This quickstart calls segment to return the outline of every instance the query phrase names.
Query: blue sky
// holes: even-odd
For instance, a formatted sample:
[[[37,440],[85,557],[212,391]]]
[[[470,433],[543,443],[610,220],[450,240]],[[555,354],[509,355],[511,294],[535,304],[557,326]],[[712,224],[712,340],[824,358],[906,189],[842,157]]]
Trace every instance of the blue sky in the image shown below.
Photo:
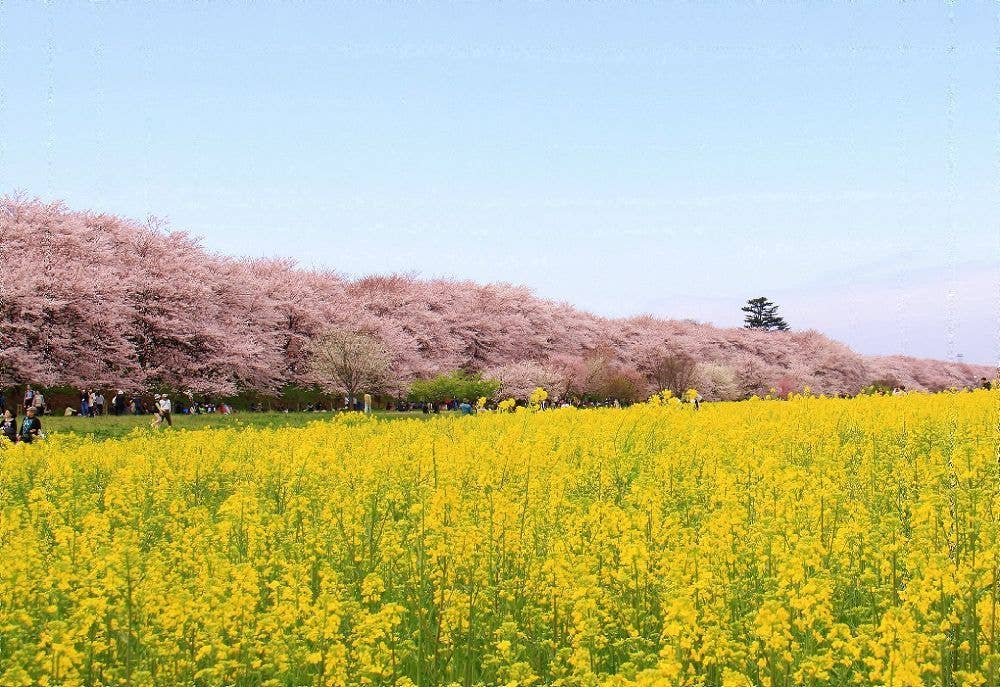
[[[391,271],[529,284],[537,293],[607,315],[649,313],[736,326],[744,299],[763,294],[775,299],[794,328],[817,328],[865,353],[900,353],[990,363],[1000,360],[1000,9],[994,3],[574,3],[235,4],[1,3],[0,18],[0,192],[15,191],[139,218],[156,215],[203,238],[206,247],[230,254],[292,256],[305,265],[332,267],[350,276]]]

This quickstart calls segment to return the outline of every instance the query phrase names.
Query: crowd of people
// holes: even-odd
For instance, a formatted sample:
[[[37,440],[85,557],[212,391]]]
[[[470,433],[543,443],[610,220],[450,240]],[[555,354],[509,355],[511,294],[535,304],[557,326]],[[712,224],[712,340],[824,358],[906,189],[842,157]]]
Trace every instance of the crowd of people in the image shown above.
[[[24,416],[18,425],[17,406],[9,404],[5,395],[0,392],[0,416],[2,420],[0,427],[0,432],[10,443],[31,443],[36,439],[44,436],[40,416],[45,414],[47,408],[45,396],[39,391],[34,390],[29,384],[26,388],[23,398],[23,407]]]
[[[102,391],[87,389],[80,392],[77,406],[67,405],[62,415],[95,418],[107,415],[120,416],[133,415],[137,416],[152,415],[151,427],[173,426],[174,403],[168,394],[153,394],[151,403],[140,393],[130,394],[120,389],[115,391],[109,402]],[[31,443],[35,438],[43,437],[41,417],[47,414],[51,415],[53,411],[43,393],[27,385],[20,405],[8,401],[7,395],[0,390],[0,415],[2,422],[0,433],[11,443]],[[215,413],[228,415],[234,411],[228,403],[203,402],[194,401],[193,394],[189,394],[179,412],[187,415]],[[23,412],[23,418],[18,422],[18,411]]]
[[[152,408],[148,407],[141,394],[127,394],[124,390],[118,389],[112,396],[108,405],[102,390],[83,390],[80,395],[78,408],[67,407],[63,413],[68,416],[77,415],[84,417],[96,417],[108,414],[117,416],[130,415],[143,415],[151,410],[155,411],[155,400]]]
[[[94,418],[105,415],[152,415],[151,427],[173,426],[174,403],[169,394],[154,393],[149,404],[141,393],[129,394],[120,389],[116,390],[108,403],[103,391],[86,389],[80,392],[78,407],[66,406],[63,415]],[[41,417],[52,412],[44,393],[27,384],[20,407],[10,403],[4,393],[0,391],[0,434],[12,443],[30,443],[43,436]],[[434,413],[452,411],[468,416],[480,410],[511,410],[516,406],[528,405],[524,400],[497,402],[491,400],[482,405],[473,405],[468,399],[451,399],[439,402],[413,402],[396,399],[384,399],[378,406],[386,411]],[[235,411],[227,402],[196,401],[192,392],[184,394],[176,412],[185,415],[219,414],[228,415]],[[555,398],[541,400],[537,407],[544,409],[573,407],[582,408],[622,407],[629,404],[616,398],[601,399]],[[342,404],[331,409],[369,413],[376,409],[373,397],[367,393],[355,399],[344,395]],[[890,395],[904,395],[909,392],[904,385],[896,385],[890,388],[873,385],[867,393]],[[329,407],[318,402],[298,408],[307,412],[326,412]],[[980,381],[981,388],[993,389],[998,382],[983,377]],[[703,399],[699,394],[689,399],[680,399],[699,408]],[[252,412],[265,412],[264,406],[259,401],[246,407]],[[289,413],[287,406],[274,410]],[[23,417],[18,421],[18,410],[23,411]]]
[[[42,424],[35,406],[28,406],[24,417],[19,427],[17,417],[13,409],[4,408],[0,430],[7,440],[12,443],[31,443],[37,438],[43,438],[42,429]]]

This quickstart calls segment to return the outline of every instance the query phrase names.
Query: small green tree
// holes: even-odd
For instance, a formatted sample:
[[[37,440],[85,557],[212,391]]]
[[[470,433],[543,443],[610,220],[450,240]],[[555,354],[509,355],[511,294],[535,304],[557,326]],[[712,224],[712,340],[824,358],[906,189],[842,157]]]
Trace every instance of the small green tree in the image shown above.
[[[744,328],[765,331],[788,331],[789,327],[785,320],[777,314],[778,306],[765,297],[759,297],[748,300],[746,305],[741,309],[746,315],[744,321]]]
[[[491,398],[499,388],[501,382],[491,379],[485,379],[479,374],[470,374],[457,370],[450,373],[441,374],[429,379],[416,380],[412,383],[408,397],[413,402],[425,403],[430,402],[436,403],[451,400],[467,400],[472,402],[481,397]]]

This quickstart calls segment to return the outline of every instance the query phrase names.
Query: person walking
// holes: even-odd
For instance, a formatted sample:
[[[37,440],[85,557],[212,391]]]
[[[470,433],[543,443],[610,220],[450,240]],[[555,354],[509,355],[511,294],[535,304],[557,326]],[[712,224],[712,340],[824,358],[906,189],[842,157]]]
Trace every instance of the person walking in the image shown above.
[[[24,393],[23,402],[23,408],[26,410],[33,405],[34,398],[35,392],[30,385],[27,385]]]
[[[94,403],[92,407],[92,411],[98,416],[103,416],[105,411],[105,397],[101,391],[98,391],[94,397]]]
[[[80,405],[79,412],[81,417],[86,417],[90,416],[90,395],[88,390],[83,390],[81,394],[80,401]]]
[[[172,427],[172,421],[171,412],[172,408],[171,401],[166,394],[163,394],[158,397],[157,406],[161,420],[166,422],[168,426]]]
[[[37,415],[40,416],[45,413],[45,399],[42,393],[39,391],[35,392],[32,403],[32,407],[36,410]]]
[[[36,438],[41,436],[42,425],[40,420],[37,416],[36,406],[33,405],[28,408],[26,415],[22,423],[20,433],[20,441],[31,444]]]
[[[160,394],[154,394],[153,407],[153,417],[149,426],[153,429],[159,428],[162,424],[163,418],[159,408]]]
[[[370,393],[365,393],[363,397],[364,403],[364,414],[371,414],[372,397]]]

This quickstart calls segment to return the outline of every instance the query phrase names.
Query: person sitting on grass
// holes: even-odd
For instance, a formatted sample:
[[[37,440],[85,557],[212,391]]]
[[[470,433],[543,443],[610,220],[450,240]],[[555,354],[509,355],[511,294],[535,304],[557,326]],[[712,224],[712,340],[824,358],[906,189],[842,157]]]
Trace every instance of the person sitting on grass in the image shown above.
[[[20,441],[27,443],[32,443],[35,438],[41,437],[41,430],[42,426],[40,420],[37,416],[37,411],[34,406],[30,406],[26,412],[26,416],[22,424],[20,434]]]
[[[18,432],[16,415],[8,408],[4,410],[2,424],[0,424],[0,432],[6,439],[12,443],[16,443],[18,440]]]

